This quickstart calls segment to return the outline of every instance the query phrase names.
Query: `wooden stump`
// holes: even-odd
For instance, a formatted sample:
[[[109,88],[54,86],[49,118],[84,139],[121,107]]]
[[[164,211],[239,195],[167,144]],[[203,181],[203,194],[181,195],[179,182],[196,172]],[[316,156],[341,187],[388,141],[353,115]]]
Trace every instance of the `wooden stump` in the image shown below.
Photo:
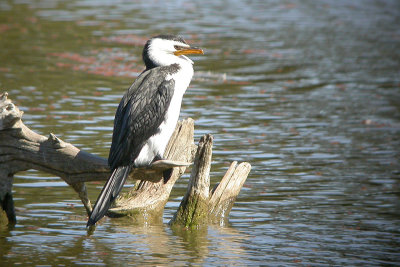
[[[209,175],[211,165],[213,136],[209,135],[205,135],[200,140],[195,158],[195,163],[192,169],[187,191],[178,209],[170,223],[172,225],[178,224],[189,228],[196,227],[199,225],[206,224],[208,221],[209,189],[210,182]]]
[[[211,192],[211,195],[209,203],[209,221],[215,224],[224,225],[228,221],[228,217],[230,212],[239,193],[251,169],[251,165],[246,162],[239,164],[235,160],[231,165],[222,179],[220,183],[215,186]]]
[[[183,199],[178,209],[170,223],[172,225],[180,225],[189,228],[195,228],[208,223],[223,225],[227,222],[228,216],[241,189],[250,171],[251,167],[249,163],[245,162],[238,165],[237,162],[233,162],[219,184],[216,185],[209,195],[210,178],[209,174],[211,166],[213,137],[209,134],[203,136],[200,140],[195,160],[186,194]]]

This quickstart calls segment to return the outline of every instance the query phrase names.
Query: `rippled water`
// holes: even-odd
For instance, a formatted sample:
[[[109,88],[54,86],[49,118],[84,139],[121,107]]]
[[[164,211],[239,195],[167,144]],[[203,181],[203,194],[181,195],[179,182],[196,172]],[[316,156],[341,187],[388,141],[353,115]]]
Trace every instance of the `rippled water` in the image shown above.
[[[396,1],[243,1],[235,0],[213,1],[54,1],[16,1],[0,2],[0,87],[25,111],[24,122],[37,132],[46,135],[50,132],[87,151],[107,157],[110,144],[114,112],[122,95],[142,68],[140,55],[143,43],[148,37],[161,33],[180,33],[191,43],[203,47],[207,55],[195,58],[195,77],[184,99],[181,117],[192,117],[196,120],[195,139],[207,132],[215,136],[212,182],[218,182],[232,160],[251,162],[252,170],[231,213],[229,227],[212,226],[194,231],[179,231],[165,225],[173,215],[186,189],[187,175],[177,183],[164,212],[164,225],[132,226],[127,219],[104,220],[93,236],[87,236],[85,228],[85,211],[73,190],[58,178],[33,170],[15,175],[14,194],[18,224],[13,228],[0,230],[0,253],[5,264],[77,264],[132,265],[141,264],[164,265],[170,263],[178,265],[373,265],[400,264],[400,133],[400,4]],[[95,199],[102,184],[90,183],[89,187],[91,199]]]

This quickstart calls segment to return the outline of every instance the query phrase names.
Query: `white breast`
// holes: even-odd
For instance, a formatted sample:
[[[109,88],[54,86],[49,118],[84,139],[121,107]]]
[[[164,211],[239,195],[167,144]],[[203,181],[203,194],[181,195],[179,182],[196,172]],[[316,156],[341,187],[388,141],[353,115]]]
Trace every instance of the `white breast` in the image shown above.
[[[148,139],[148,140],[142,149],[139,155],[134,162],[135,166],[145,166],[150,164],[157,155],[163,157],[164,152],[170,138],[172,134],[175,129],[179,117],[181,106],[183,96],[190,82],[193,75],[193,68],[191,63],[189,61],[180,64],[181,68],[178,72],[171,75],[167,76],[167,80],[174,79],[175,83],[175,88],[172,99],[167,112],[164,120],[159,127],[159,132]]]

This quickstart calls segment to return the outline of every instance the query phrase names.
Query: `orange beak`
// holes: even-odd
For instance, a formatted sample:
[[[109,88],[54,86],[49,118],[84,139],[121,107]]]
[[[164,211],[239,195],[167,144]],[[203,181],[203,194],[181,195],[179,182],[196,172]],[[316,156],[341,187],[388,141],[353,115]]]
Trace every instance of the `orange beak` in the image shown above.
[[[176,56],[184,55],[195,54],[204,54],[203,50],[199,48],[195,47],[188,47],[190,48],[185,48],[175,51],[174,54]]]

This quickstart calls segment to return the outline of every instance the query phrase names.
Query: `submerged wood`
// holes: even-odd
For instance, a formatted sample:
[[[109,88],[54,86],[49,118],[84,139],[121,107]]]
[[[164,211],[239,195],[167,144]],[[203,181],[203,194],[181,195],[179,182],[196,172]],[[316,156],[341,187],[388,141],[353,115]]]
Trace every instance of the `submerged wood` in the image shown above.
[[[166,160],[156,161],[150,167],[134,169],[130,175],[131,179],[138,180],[135,187],[127,193],[121,194],[107,214],[111,217],[130,216],[139,223],[150,223],[162,220],[162,213],[171,191],[175,183],[195,158],[188,191],[196,193],[199,197],[192,201],[187,201],[181,205],[185,212],[181,212],[180,219],[174,220],[175,224],[187,226],[203,224],[209,222],[219,223],[225,220],[250,170],[250,164],[244,163],[238,165],[234,162],[217,188],[211,192],[211,197],[209,197],[209,173],[211,164],[212,144],[212,136],[206,135],[199,144],[200,149],[193,143],[194,135],[194,122],[190,118],[178,123],[166,149],[164,156]],[[34,169],[53,174],[61,178],[77,192],[89,215],[92,209],[85,183],[89,181],[105,181],[111,175],[106,159],[83,151],[60,139],[51,133],[46,137],[36,133],[27,127],[21,120],[23,113],[8,98],[8,93],[0,94],[0,224],[15,223],[15,214],[12,193],[13,177],[15,173],[30,169]],[[162,172],[170,168],[174,168],[170,179],[166,183],[162,178]],[[198,204],[193,210],[193,203]],[[203,202],[207,204],[199,206]]]

